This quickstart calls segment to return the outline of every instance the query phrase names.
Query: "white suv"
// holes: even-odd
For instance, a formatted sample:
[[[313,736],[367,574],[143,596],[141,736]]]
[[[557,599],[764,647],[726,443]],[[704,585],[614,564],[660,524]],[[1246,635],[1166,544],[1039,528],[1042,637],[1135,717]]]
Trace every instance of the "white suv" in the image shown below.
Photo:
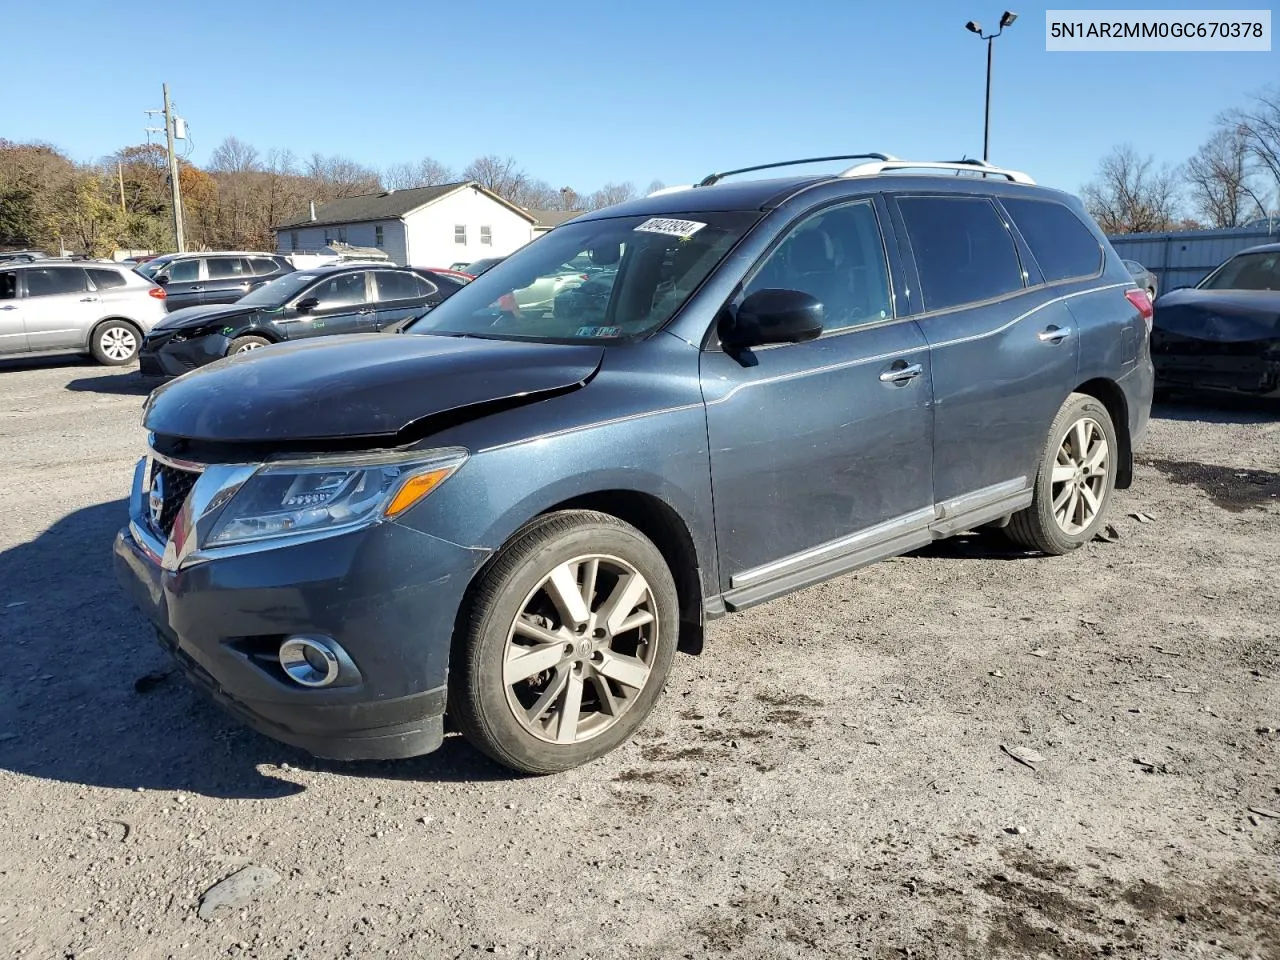
[[[73,352],[89,354],[102,365],[124,365],[136,359],[143,335],[167,315],[164,289],[122,265],[105,262],[40,262],[0,265],[0,357]]]

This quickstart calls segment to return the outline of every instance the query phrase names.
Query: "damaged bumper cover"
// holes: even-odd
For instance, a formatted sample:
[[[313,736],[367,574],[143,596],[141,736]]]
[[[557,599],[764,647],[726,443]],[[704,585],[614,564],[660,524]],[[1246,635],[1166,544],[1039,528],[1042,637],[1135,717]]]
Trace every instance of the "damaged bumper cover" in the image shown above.
[[[165,548],[139,510],[136,494],[132,522],[115,538],[114,555],[116,575],[134,602],[155,625],[158,640],[188,677],[226,710],[259,732],[323,758],[342,760],[405,758],[431,752],[442,742],[449,652],[456,613],[472,576],[489,554],[485,551],[463,547],[390,521],[317,540],[287,543],[247,552],[227,551],[175,569],[164,563]],[[294,637],[316,638],[339,654],[342,668],[332,685],[310,688],[293,680],[281,663],[281,644]]]

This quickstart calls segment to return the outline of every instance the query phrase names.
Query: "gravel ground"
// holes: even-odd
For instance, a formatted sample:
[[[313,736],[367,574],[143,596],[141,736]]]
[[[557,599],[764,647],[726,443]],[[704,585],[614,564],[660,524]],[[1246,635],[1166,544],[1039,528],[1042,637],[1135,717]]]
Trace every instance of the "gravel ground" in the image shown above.
[[[1280,625],[1280,410],[1236,405],[1158,407],[1132,490],[1119,494],[1111,517],[1120,537],[1057,560],[1019,554],[992,537],[952,540],[713,624],[702,657],[680,656],[659,709],[632,743],[594,765],[548,779],[515,779],[451,737],[437,755],[396,764],[321,763],[238,727],[176,677],[135,684],[168,663],[114,583],[108,554],[143,438],[134,374],[63,360],[4,364],[0,376],[0,930],[0,957],[472,957],[589,958],[750,957],[1280,957]],[[236,882],[262,888],[247,904],[200,913],[203,893],[248,866]],[[1038,753],[1043,762],[1021,764],[1003,748]]]

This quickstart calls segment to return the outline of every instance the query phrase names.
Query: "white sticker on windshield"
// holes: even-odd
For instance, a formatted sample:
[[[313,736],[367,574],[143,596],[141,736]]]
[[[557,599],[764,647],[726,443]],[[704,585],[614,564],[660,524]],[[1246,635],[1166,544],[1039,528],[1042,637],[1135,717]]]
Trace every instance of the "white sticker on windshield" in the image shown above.
[[[683,238],[690,237],[704,227],[705,223],[677,219],[661,218],[651,218],[635,228],[635,232],[651,232]]]

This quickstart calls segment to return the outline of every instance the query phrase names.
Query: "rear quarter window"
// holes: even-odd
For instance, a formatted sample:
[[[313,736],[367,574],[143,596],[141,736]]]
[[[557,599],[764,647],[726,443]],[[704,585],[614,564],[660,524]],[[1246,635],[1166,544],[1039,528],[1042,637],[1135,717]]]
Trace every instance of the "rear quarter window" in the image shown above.
[[[89,268],[87,272],[94,285],[99,291],[126,286],[127,282],[123,275],[113,270]]]
[[[1076,214],[1066,206],[1055,201],[1016,199],[1002,199],[1002,203],[1030,249],[1047,282],[1095,276],[1101,269],[1104,255],[1098,240]],[[1129,260],[1131,273],[1142,273],[1141,267]]]
[[[917,197],[906,196],[897,200],[909,237],[918,273],[925,311],[936,311],[997,298],[1024,289],[1022,268],[1012,236],[995,205],[988,198],[971,196]]]

